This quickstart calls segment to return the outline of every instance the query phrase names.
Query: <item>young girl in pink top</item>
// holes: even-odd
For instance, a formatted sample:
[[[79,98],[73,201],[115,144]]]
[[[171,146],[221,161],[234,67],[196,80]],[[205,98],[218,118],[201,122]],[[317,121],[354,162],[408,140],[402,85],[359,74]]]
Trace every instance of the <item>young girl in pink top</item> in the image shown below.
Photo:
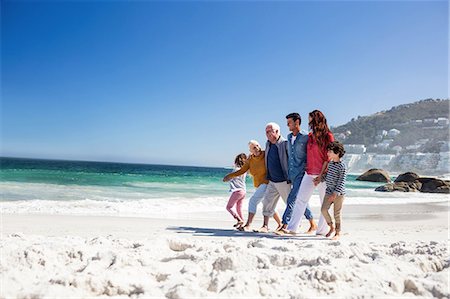
[[[307,148],[307,159],[306,172],[302,180],[299,191],[297,195],[295,206],[289,224],[287,228],[290,233],[295,234],[300,224],[307,205],[313,193],[314,189],[318,188],[321,204],[322,204],[325,196],[326,186],[325,182],[322,182],[322,177],[326,171],[329,160],[327,153],[327,145],[335,140],[327,124],[327,120],[321,111],[315,110],[309,113],[309,126],[311,130],[308,137]],[[326,235],[328,226],[322,214],[320,217],[316,234],[321,235]]]

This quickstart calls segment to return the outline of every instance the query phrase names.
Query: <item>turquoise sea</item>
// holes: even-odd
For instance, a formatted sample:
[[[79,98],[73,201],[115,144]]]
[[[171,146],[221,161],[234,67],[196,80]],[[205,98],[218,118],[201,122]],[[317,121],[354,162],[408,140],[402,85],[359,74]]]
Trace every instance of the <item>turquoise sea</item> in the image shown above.
[[[191,212],[222,211],[229,195],[227,183],[222,182],[222,178],[231,170],[224,168],[156,165],[119,163],[48,160],[9,158],[0,158],[0,184],[1,188],[0,199],[3,212],[18,213],[110,214],[132,216],[160,216],[167,217]],[[381,183],[374,183],[355,181],[357,175],[349,174],[347,180],[347,204],[398,203],[427,200],[440,200],[444,197],[421,194],[382,193],[373,191]],[[253,191],[252,179],[247,177],[248,197]],[[312,205],[318,205],[318,197],[315,204],[313,195]]]

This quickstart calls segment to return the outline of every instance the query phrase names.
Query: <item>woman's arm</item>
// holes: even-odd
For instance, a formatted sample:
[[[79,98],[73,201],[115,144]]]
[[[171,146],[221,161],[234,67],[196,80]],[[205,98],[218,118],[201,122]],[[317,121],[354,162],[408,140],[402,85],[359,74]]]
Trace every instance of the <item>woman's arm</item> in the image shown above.
[[[324,174],[327,168],[329,161],[324,161],[320,174],[313,180],[315,186],[316,186],[322,181],[323,177]]]
[[[322,166],[321,172],[320,172],[319,176],[315,179],[313,181],[316,186],[322,181],[324,173],[325,173],[329,163],[326,147],[323,153],[324,155],[325,160]],[[334,137],[332,133],[330,131],[328,134],[330,143],[334,141]]]

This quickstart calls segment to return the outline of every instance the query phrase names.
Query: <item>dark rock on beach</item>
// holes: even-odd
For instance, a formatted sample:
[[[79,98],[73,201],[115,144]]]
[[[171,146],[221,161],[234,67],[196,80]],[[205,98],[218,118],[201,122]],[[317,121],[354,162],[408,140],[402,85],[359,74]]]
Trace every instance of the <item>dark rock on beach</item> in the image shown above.
[[[407,172],[402,174],[401,174],[396,178],[394,182],[413,182],[419,178],[421,177],[417,174],[413,172]]]
[[[370,169],[358,177],[356,180],[361,181],[380,182],[391,182],[390,176],[389,175],[385,170],[379,169]]]
[[[438,179],[432,178],[418,178],[420,179],[416,180],[422,184],[420,191],[422,192],[429,193],[444,193],[449,194],[450,192],[450,181],[446,181]]]
[[[450,181],[443,180],[434,178],[421,178],[416,174],[411,172],[407,172],[398,176],[395,181],[376,188],[375,191],[386,192],[392,192],[396,191],[405,192],[414,192],[435,193],[439,193],[450,194]]]
[[[396,183],[389,183],[382,186],[376,188],[375,191],[388,192],[398,191],[403,192],[415,192],[419,191],[416,184],[413,182],[407,183],[409,182],[400,182]]]

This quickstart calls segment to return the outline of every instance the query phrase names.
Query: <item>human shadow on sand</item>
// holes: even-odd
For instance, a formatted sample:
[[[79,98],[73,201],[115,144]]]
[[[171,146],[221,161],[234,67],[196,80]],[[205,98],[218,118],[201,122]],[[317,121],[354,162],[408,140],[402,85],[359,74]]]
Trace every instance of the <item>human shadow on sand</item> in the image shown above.
[[[319,236],[306,234],[300,234],[293,236],[281,236],[277,235],[273,232],[265,233],[251,232],[247,232],[236,230],[230,229],[208,228],[194,227],[175,226],[171,227],[168,227],[167,230],[171,230],[177,233],[182,234],[191,234],[194,236],[203,236],[226,237],[231,237],[254,238],[264,238],[277,239],[284,240],[282,239],[301,240],[312,240],[316,241],[325,240],[331,240],[323,236]]]

